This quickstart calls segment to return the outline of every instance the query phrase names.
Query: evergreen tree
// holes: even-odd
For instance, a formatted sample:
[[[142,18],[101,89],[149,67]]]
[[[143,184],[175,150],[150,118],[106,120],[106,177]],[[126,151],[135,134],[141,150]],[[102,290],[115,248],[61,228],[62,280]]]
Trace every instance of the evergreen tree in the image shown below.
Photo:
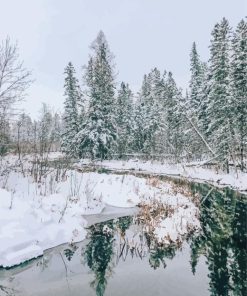
[[[207,114],[209,104],[208,97],[210,89],[210,78],[208,66],[206,63],[202,63],[203,71],[203,80],[201,88],[201,92],[200,94],[201,98],[200,107],[198,111],[197,118],[197,122],[198,126],[202,132],[206,139],[207,139],[209,127],[210,118],[208,116],[208,112]]]
[[[160,72],[155,69],[151,72],[152,74],[152,78],[151,82],[152,82],[151,94],[153,94],[154,98],[153,106],[152,106],[154,134],[153,133],[152,146],[153,152],[159,154],[163,154],[167,152],[166,149],[165,144],[167,137],[167,124],[166,109],[167,111],[166,104],[166,96],[165,98],[166,90],[166,70],[161,78]]]
[[[104,159],[110,157],[115,145],[117,136],[116,121],[114,111],[115,104],[114,91],[114,80],[112,60],[112,55],[109,49],[104,33],[101,31],[92,45],[93,54],[90,59],[86,68],[85,79],[87,86],[87,93],[89,104],[85,121],[81,126],[81,130],[77,135],[77,141],[79,153],[89,153],[92,159],[97,158]]]
[[[197,51],[195,41],[192,46],[190,57],[190,62],[191,66],[190,69],[191,73],[191,77],[189,85],[190,89],[190,95],[186,99],[186,112],[189,117],[193,123],[197,127],[201,134],[205,137],[205,133],[207,128],[206,114],[207,102],[207,97],[205,96],[206,76],[206,72],[207,68],[206,64],[201,62],[199,55]],[[200,138],[191,125],[190,125],[187,132],[191,135],[186,141],[189,145],[190,154],[198,159],[202,153],[204,153],[205,148]]]
[[[134,118],[133,127],[133,142],[131,148],[132,146],[133,152],[135,152],[139,153],[143,152],[144,140],[144,130],[143,132],[144,116],[143,107],[144,103],[141,101],[140,96],[139,96],[137,100],[134,104],[134,111],[133,120]]]
[[[124,154],[125,153],[129,152],[130,146],[133,141],[132,137],[133,131],[132,132],[133,112],[133,96],[128,84],[123,83],[122,81],[118,94],[116,108],[116,118],[118,134],[118,152],[120,156]]]
[[[141,90],[139,94],[138,92],[138,98],[135,104],[135,111],[134,118],[135,122],[134,129],[134,137],[135,141],[134,145],[135,149],[135,152],[142,153],[144,152],[144,145],[147,138],[147,130],[146,132],[147,125],[146,112],[147,108],[146,103],[147,105],[147,97],[149,96],[150,90],[150,86],[147,75],[145,73],[143,80]]]
[[[162,119],[162,90],[163,92],[161,77],[160,72],[156,67],[148,74],[149,88],[149,94],[146,98],[145,121],[146,125],[145,128],[147,132],[147,137],[145,142],[145,146],[144,148],[147,153],[152,154],[157,152],[158,148],[156,144],[158,144],[158,139],[161,135],[163,130]]]
[[[70,61],[68,65],[65,69],[65,86],[64,84],[65,92],[64,94],[65,98],[64,107],[65,105],[64,114],[64,131],[62,135],[62,151],[71,156],[76,156],[75,143],[74,145],[75,138],[79,130],[78,113],[78,105],[81,100],[81,93],[78,81],[75,76],[75,69]]]
[[[141,151],[149,155],[155,153],[158,149],[156,144],[157,142],[157,138],[161,136],[161,132],[165,126],[161,124],[162,120],[162,113],[163,109],[162,94],[163,89],[162,80],[160,76],[160,71],[155,67],[148,75],[144,75],[142,86],[136,106],[136,139],[138,139],[138,146]]]
[[[167,131],[167,135],[166,146],[169,147],[168,151],[175,156],[177,161],[182,151],[182,142],[183,138],[182,131],[182,115],[181,111],[182,99],[181,91],[179,91],[176,85],[175,81],[171,72],[169,72],[166,82],[165,94],[166,110]]]
[[[231,76],[232,96],[234,100],[234,126],[238,139],[238,145],[240,154],[241,164],[241,170],[244,171],[244,156],[247,152],[246,148],[247,146],[247,23],[243,20],[241,20],[237,27],[236,31],[233,37],[232,45],[233,51],[231,69]]]
[[[192,48],[190,56],[191,67],[190,69],[191,73],[191,77],[189,85],[190,87],[190,110],[196,115],[199,111],[201,103],[202,87],[203,87],[204,77],[205,76],[203,63],[200,60],[200,58],[196,48],[196,43],[194,42],[192,46]]]
[[[208,105],[207,112],[210,122],[208,130],[211,141],[215,146],[216,150],[220,156],[220,159],[225,161],[227,171],[229,170],[228,163],[232,151],[232,136],[233,138],[232,127],[233,116],[232,111],[232,101],[229,84],[230,82],[230,38],[231,30],[228,21],[224,18],[220,23],[216,24],[212,33],[212,37],[210,49],[209,72],[209,86]]]

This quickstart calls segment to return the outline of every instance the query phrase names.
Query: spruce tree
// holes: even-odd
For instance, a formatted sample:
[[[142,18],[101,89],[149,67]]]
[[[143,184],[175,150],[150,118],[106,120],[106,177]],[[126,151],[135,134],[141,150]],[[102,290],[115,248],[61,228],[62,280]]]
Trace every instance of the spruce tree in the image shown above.
[[[209,73],[208,64],[206,63],[202,63],[203,73],[203,81],[202,83],[200,95],[201,99],[200,105],[197,115],[196,113],[197,118],[197,122],[198,126],[203,134],[204,134],[205,138],[207,138],[208,132],[209,122],[210,120],[207,113],[208,103],[208,96],[210,89],[210,77]]]
[[[205,63],[201,62],[199,54],[198,54],[195,42],[194,41],[190,55],[190,64],[191,78],[189,84],[189,95],[186,99],[186,112],[195,126],[199,129],[201,134],[206,138],[207,121],[206,119],[207,97],[205,96],[206,86],[206,75],[207,67]],[[190,151],[191,155],[192,155],[198,159],[203,152],[205,148],[200,138],[191,125],[190,125],[187,132],[191,135],[187,140],[189,141]]]
[[[139,96],[136,108],[136,128],[137,126],[136,135],[141,151],[149,155],[154,153],[158,150],[156,143],[157,138],[161,135],[161,129],[163,129],[163,125],[161,124],[162,104],[162,81],[160,76],[160,72],[157,68],[153,68],[148,75],[144,75],[142,86]]]
[[[149,135],[149,111],[150,103],[149,105],[150,87],[151,87],[150,82],[150,78],[149,76],[145,74],[143,80],[140,93],[139,94],[136,109],[138,117],[137,118],[137,122],[136,137],[138,140],[139,152],[143,153],[148,151],[147,150],[147,146],[146,141],[148,141]]]
[[[81,100],[81,93],[78,81],[75,75],[75,69],[70,61],[65,69],[65,82],[64,86],[65,90],[64,94],[65,98],[64,107],[64,118],[63,116],[64,124],[64,130],[62,134],[62,143],[61,145],[62,149],[67,155],[74,156],[76,155],[75,142],[75,138],[79,130],[78,113],[78,106]]]
[[[85,76],[85,80],[87,87],[88,107],[85,122],[81,127],[81,129],[77,135],[77,141],[79,152],[80,154],[85,153],[90,155],[91,159],[99,158],[102,159],[109,158],[115,147],[117,135],[116,124],[116,120],[114,112],[115,103],[114,92],[115,87],[114,82],[112,55],[109,49],[104,33],[100,31],[96,39],[91,46],[93,51],[93,53],[86,68]]]
[[[146,99],[146,122],[147,138],[145,144],[145,149],[147,153],[152,154],[156,153],[160,147],[157,147],[157,139],[161,136],[161,132],[163,127],[161,123],[162,121],[162,85],[160,72],[157,68],[153,68],[148,75],[149,85],[150,83],[149,95]]]
[[[130,146],[133,142],[133,137],[132,139],[133,131],[133,126],[132,128],[133,120],[133,95],[129,87],[129,85],[122,82],[119,90],[117,99],[116,108],[116,117],[117,127],[118,139],[117,143],[118,149],[117,149],[119,156],[121,156],[125,153],[130,152]]]
[[[190,60],[191,68],[190,66],[191,75],[190,84],[189,82],[190,90],[190,108],[193,114],[198,114],[201,103],[202,89],[204,80],[204,76],[205,76],[203,64],[200,60],[200,58],[196,48],[196,43],[194,42],[192,46],[192,48],[190,56]]]
[[[207,116],[209,117],[210,123],[208,129],[209,136],[211,141],[215,145],[215,149],[219,155],[219,157],[226,165],[227,172],[229,169],[228,163],[232,150],[232,139],[233,135],[232,128],[233,114],[231,106],[232,106],[232,100],[230,92],[230,38],[231,30],[228,21],[224,18],[220,23],[216,24],[212,32],[212,37],[210,49],[209,72],[209,88],[208,101]]]
[[[176,83],[171,72],[169,72],[166,82],[165,94],[166,98],[165,97],[166,105],[166,110],[167,132],[167,139],[166,144],[169,148],[169,152],[173,154],[176,160],[178,160],[181,154],[182,150],[182,139],[183,141],[182,132],[182,123],[181,104],[182,98],[181,91],[177,87]]]
[[[152,92],[156,93],[155,94],[156,101],[156,105],[154,109],[154,114],[156,114],[157,125],[157,129],[155,131],[153,145],[155,153],[159,154],[163,154],[167,153],[165,143],[166,143],[167,135],[167,126],[166,109],[167,111],[166,104],[166,73],[167,75],[166,70],[163,75],[159,75],[158,78],[160,79],[155,79],[156,83],[152,83],[153,87]],[[158,75],[154,75],[155,78]]]
[[[236,132],[238,138],[237,140],[239,149],[241,166],[241,170],[244,171],[244,156],[247,152],[247,23],[243,20],[241,20],[237,27],[236,31],[233,37],[232,46],[233,52],[232,56],[231,71],[231,76],[232,96],[234,100],[234,128]]]
[[[143,107],[144,103],[141,100],[140,96],[138,96],[138,98],[136,102],[134,103],[133,118],[133,141],[131,146],[133,151],[134,152],[139,153],[143,152],[144,141],[144,133],[143,129],[144,121],[144,116]]]

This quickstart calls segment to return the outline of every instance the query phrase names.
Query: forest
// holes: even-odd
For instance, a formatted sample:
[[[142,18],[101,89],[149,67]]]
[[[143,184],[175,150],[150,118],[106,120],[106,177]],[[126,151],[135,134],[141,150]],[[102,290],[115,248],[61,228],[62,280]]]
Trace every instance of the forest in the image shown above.
[[[128,296],[176,296],[180,295],[199,296],[243,296],[247,295],[247,114],[247,18],[240,19],[243,11],[229,0],[207,1],[199,4],[196,0],[180,1],[178,10],[177,1],[149,0],[99,1],[35,0],[13,0],[16,10],[5,1],[6,15],[0,13],[0,25],[7,37],[0,36],[0,296]]]
[[[114,61],[114,56],[102,30],[91,44],[89,60],[80,73],[76,73],[73,63],[69,62],[64,71],[64,107],[63,112],[55,113],[46,103],[41,107],[39,119],[34,120],[15,106],[24,96],[26,91],[32,82],[31,72],[27,70],[19,60],[18,47],[7,38],[0,46],[0,149],[2,155],[10,151],[20,154],[34,152],[41,157],[52,151],[61,151],[70,157],[78,159],[87,158],[94,160],[139,158],[164,160],[174,163],[204,161],[204,163],[214,164],[229,172],[229,167],[246,172],[247,135],[247,22],[241,19],[236,28],[232,29],[227,19],[223,18],[212,29],[209,45],[210,57],[208,61],[202,61],[195,42],[188,57],[190,61],[190,79],[187,89],[181,89],[177,84],[170,69],[162,73],[155,67],[145,74],[139,92],[134,93],[127,82],[117,82],[117,67]]]

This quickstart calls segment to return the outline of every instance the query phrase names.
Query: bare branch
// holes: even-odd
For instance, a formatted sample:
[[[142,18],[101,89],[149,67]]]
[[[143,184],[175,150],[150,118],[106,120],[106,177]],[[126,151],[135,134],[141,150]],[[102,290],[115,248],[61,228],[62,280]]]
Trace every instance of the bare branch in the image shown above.
[[[23,62],[19,60],[18,48],[17,44],[11,44],[9,36],[0,44],[0,113],[5,113],[17,102],[21,100],[26,96],[25,92],[32,82],[31,77],[31,72],[23,67]]]

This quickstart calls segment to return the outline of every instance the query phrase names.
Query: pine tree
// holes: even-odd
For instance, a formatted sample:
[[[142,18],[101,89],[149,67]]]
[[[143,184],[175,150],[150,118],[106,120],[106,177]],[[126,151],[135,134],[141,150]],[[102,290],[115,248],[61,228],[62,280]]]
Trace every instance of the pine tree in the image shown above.
[[[182,115],[181,110],[182,98],[181,91],[178,89],[172,74],[173,73],[169,72],[166,82],[165,94],[166,98],[165,97],[166,105],[166,110],[167,132],[167,139],[166,144],[169,149],[168,151],[174,155],[177,161],[182,152],[182,143],[183,139],[182,130]]]
[[[192,46],[190,57],[190,62],[191,66],[190,68],[191,74],[191,78],[189,83],[190,91],[188,97],[186,97],[186,112],[190,119],[200,132],[206,138],[207,123],[206,119],[207,97],[205,96],[206,86],[206,76],[207,66],[205,63],[201,62],[199,54],[198,54],[195,41]],[[204,152],[205,148],[200,138],[191,125],[190,124],[187,131],[190,135],[186,142],[189,144],[190,154],[197,158]]]
[[[166,82],[165,84],[166,76],[166,70],[161,78],[161,76],[159,72],[156,76],[154,71],[154,76],[152,80],[152,90],[151,90],[154,95],[155,99],[155,105],[154,103],[153,113],[156,117],[157,126],[155,130],[155,132],[153,136],[153,151],[158,154],[163,154],[167,153],[165,145],[167,136],[166,103],[166,99],[165,95],[166,91]]]
[[[225,162],[227,171],[229,170],[228,163],[232,150],[232,139],[233,135],[232,130],[232,124],[233,116],[231,108],[232,104],[230,92],[230,38],[231,30],[228,21],[224,18],[220,23],[216,24],[212,32],[212,37],[210,49],[209,72],[209,86],[208,105],[207,112],[210,122],[208,130],[209,135],[212,144],[213,142],[221,160]]]
[[[146,115],[147,111],[147,99],[149,95],[150,91],[150,86],[148,78],[146,74],[145,73],[143,80],[141,90],[139,94],[138,92],[138,97],[136,103],[135,102],[134,122],[135,120],[134,129],[134,135],[135,143],[134,141],[135,152],[142,153],[144,152],[144,145],[147,138],[147,126],[148,124]]]
[[[194,114],[198,114],[200,108],[201,102],[202,91],[205,73],[203,64],[200,60],[200,58],[196,48],[196,43],[194,42],[192,46],[192,48],[190,56],[191,67],[190,69],[191,73],[191,77],[189,85],[190,87],[190,108],[191,110]]]
[[[81,127],[81,129],[77,135],[77,141],[79,152],[80,154],[85,153],[90,154],[91,159],[97,158],[104,159],[110,157],[115,145],[117,136],[116,121],[114,111],[115,104],[114,91],[115,86],[114,82],[113,65],[112,61],[113,57],[109,49],[104,33],[101,30],[92,45],[93,54],[90,59],[86,68],[85,79],[87,86],[87,93],[89,105],[85,122]]]
[[[207,63],[202,63],[203,73],[203,80],[201,88],[200,96],[201,98],[200,107],[198,111],[197,118],[197,122],[198,126],[203,134],[204,134],[205,138],[207,138],[208,132],[209,123],[210,119],[208,117],[207,110],[209,102],[208,103],[208,98],[210,87],[210,78],[209,71]]]
[[[78,81],[75,75],[75,69],[70,61],[68,65],[65,69],[65,86],[64,84],[65,92],[64,94],[65,98],[64,107],[65,105],[64,114],[64,130],[62,136],[62,151],[71,156],[75,156],[76,154],[75,143],[74,145],[75,138],[79,130],[78,113],[78,104],[80,104],[81,98],[81,93]]]
[[[160,71],[154,67],[148,75],[144,75],[142,86],[136,106],[136,113],[135,117],[137,121],[136,124],[136,139],[138,139],[138,145],[140,150],[145,153],[149,155],[155,153],[159,149],[156,144],[158,136],[161,136],[161,130],[163,130],[163,125],[161,124],[162,110],[162,93],[163,89],[162,82],[160,75]]]
[[[161,77],[160,72],[156,67],[148,74],[149,88],[149,94],[146,100],[146,115],[145,113],[146,120],[146,124],[147,136],[145,144],[145,149],[147,153],[152,154],[157,152],[160,147],[157,147],[157,139],[160,137],[163,130],[162,121],[162,90],[163,92]]]
[[[234,126],[238,139],[238,145],[240,154],[241,164],[241,170],[244,171],[244,156],[247,152],[247,88],[247,23],[243,20],[241,20],[237,27],[236,31],[233,38],[232,45],[233,51],[231,67],[231,76],[232,96],[234,100]]]
[[[144,140],[144,130],[143,132],[144,119],[143,104],[145,104],[141,101],[140,96],[139,96],[137,100],[134,104],[133,121],[133,141],[131,146],[133,150],[133,152],[139,153],[143,152]]]
[[[118,94],[116,106],[116,117],[118,136],[118,142],[117,140],[118,148],[118,154],[121,156],[125,153],[129,152],[130,146],[133,142],[133,129],[132,125],[133,121],[133,95],[129,87],[129,85],[122,82]]]

